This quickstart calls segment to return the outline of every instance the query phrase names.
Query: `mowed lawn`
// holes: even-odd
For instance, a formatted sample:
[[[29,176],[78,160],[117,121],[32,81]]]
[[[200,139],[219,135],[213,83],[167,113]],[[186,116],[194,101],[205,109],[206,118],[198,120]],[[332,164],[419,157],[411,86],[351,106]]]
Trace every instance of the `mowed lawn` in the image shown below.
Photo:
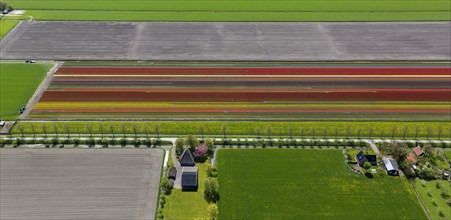
[[[407,181],[400,178],[377,174],[371,179],[365,176],[352,173],[346,164],[341,150],[287,149],[228,149],[217,151],[217,165],[219,174],[220,196],[219,209],[220,219],[359,219],[363,217],[367,219],[427,219],[411,187]]]
[[[112,20],[145,21],[414,21],[449,20],[451,16],[449,8],[451,3],[446,0],[436,0],[432,1],[424,0],[394,0],[378,1],[364,0],[334,1],[292,0],[272,1],[250,0],[212,0],[208,1],[192,0],[163,1],[159,0],[132,0],[128,1],[106,0],[81,1],[65,0],[9,0],[10,4],[17,9],[25,9],[29,11],[22,18],[30,16],[38,20]]]
[[[0,63],[0,118],[3,120],[17,119],[19,108],[26,105],[40,83],[45,77],[46,74],[52,66],[51,64],[39,64],[5,63]]]
[[[9,31],[10,31],[17,25],[19,21],[15,20],[7,20],[9,21],[4,20],[0,20],[0,39],[1,39],[7,35]]]
[[[198,171],[198,190],[195,192],[184,191],[183,193],[181,189],[173,189],[171,195],[166,196],[166,201],[165,206],[163,210],[163,214],[166,219],[172,220],[195,219],[208,219],[209,215],[207,210],[208,204],[205,200],[203,196],[204,186],[204,181],[207,177],[206,170],[207,165],[204,162],[203,164],[197,163]]]

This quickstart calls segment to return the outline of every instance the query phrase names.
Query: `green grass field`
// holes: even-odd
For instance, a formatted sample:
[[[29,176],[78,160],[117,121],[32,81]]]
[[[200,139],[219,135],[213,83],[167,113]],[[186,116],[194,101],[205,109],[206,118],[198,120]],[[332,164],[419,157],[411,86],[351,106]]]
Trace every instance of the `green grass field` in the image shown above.
[[[37,0],[33,1],[23,0],[9,0],[10,4],[17,9],[24,9],[29,10],[23,17],[31,16],[35,19],[42,20],[105,20],[150,21],[415,21],[449,20],[451,18],[450,11],[451,2],[444,0],[436,0],[432,1],[422,0],[394,0],[376,1],[364,0],[358,1],[354,0],[340,1],[331,0],[325,1],[299,0],[268,1],[246,0],[239,1],[235,0],[213,0],[209,1],[189,0],[168,1],[142,0],[120,1],[106,0],[82,1],[60,0]]]
[[[371,179],[365,176],[352,173],[348,167],[340,150],[310,150],[288,149],[248,149],[242,150],[229,149],[217,151],[217,162],[220,193],[219,210],[220,219],[359,219],[363,217],[367,219],[426,219],[413,190],[407,180],[389,176],[382,172]]]
[[[163,214],[165,218],[170,220],[189,219],[208,219],[209,216],[207,211],[208,203],[204,200],[203,193],[204,189],[203,182],[207,177],[206,170],[206,163],[202,164],[197,164],[198,168],[198,174],[199,186],[197,192],[183,192],[179,189],[173,189],[171,195],[167,196],[165,206],[163,210]]]
[[[0,63],[0,112],[0,118],[3,120],[17,119],[19,108],[27,103],[52,65],[48,64],[36,64]]]
[[[361,129],[360,138],[368,138],[371,129],[373,129],[372,138],[380,138],[380,136],[387,138],[391,138],[393,128],[396,128],[394,136],[399,138],[404,136],[404,127],[408,128],[405,139],[414,138],[416,125],[419,127],[417,138],[426,139],[429,127],[429,138],[437,138],[439,128],[442,129],[441,139],[449,139],[451,135],[451,122],[343,122],[208,122],[186,121],[164,121],[160,122],[128,121],[121,122],[117,121],[76,121],[54,122],[50,121],[45,123],[24,121],[17,124],[12,131],[15,135],[20,133],[20,127],[22,127],[24,133],[32,134],[31,126],[34,126],[36,134],[43,133],[42,125],[45,125],[48,133],[52,133],[55,126],[59,133],[65,133],[65,125],[68,128],[70,133],[75,134],[79,132],[82,134],[89,134],[88,125],[91,125],[92,133],[100,134],[102,126],[104,134],[111,134],[110,126],[112,126],[115,134],[122,134],[124,127],[127,134],[134,134],[133,125],[135,125],[137,133],[145,134],[145,127],[147,126],[149,134],[155,135],[154,126],[158,124],[160,135],[187,135],[189,134],[200,135],[199,129],[203,126],[205,135],[214,135],[218,137],[223,137],[223,126],[225,126],[227,136],[237,136],[244,135],[249,137],[257,135],[259,129],[261,137],[268,137],[268,128],[270,128],[270,133],[272,138],[277,138],[280,132],[285,137],[289,137],[290,133],[290,126],[294,138],[302,138],[302,128],[304,131],[304,138],[312,138],[314,128],[316,138],[320,138],[324,136],[324,129],[327,128],[326,132],[326,136],[330,138],[335,138],[335,129],[337,129],[337,137],[342,138],[349,132],[349,138],[358,138],[358,129]]]
[[[421,198],[424,204],[428,210],[433,220],[447,220],[451,219],[450,206],[447,205],[447,199],[443,198],[440,194],[441,194],[441,190],[436,187],[437,181],[441,186],[442,188],[446,190],[450,193],[451,187],[451,183],[447,181],[443,180],[423,181],[423,185],[420,179],[415,179],[414,183],[415,187]],[[440,210],[445,215],[440,217]],[[436,205],[433,204],[434,201]],[[430,197],[428,194],[429,191]]]
[[[19,21],[15,20],[0,20],[0,39],[1,39],[7,35],[9,31],[10,31],[17,25]]]

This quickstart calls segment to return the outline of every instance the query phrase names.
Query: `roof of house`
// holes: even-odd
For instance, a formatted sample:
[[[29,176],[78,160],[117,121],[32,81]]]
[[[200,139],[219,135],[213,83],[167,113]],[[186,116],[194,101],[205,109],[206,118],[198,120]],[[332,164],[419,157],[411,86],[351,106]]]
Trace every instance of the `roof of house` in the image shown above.
[[[387,158],[383,158],[383,162],[387,171],[394,170],[398,170],[396,165],[394,161],[391,159]]]
[[[192,187],[197,186],[198,172],[198,171],[197,167],[183,167],[182,170],[182,178],[181,182],[182,186],[188,187]]]
[[[366,158],[368,162],[372,163],[373,164],[377,163],[377,156],[375,155],[365,155]]]
[[[407,159],[408,160],[414,163],[417,163],[417,159],[416,158],[413,154],[414,153],[409,153],[409,155],[408,153],[406,157]]]
[[[188,148],[185,148],[183,152],[180,157],[180,162],[182,166],[193,166],[195,165],[194,158],[192,154]]]
[[[414,148],[413,151],[417,157],[418,156],[419,156],[423,154],[424,153],[421,147],[422,146],[418,146]]]
[[[368,162],[368,161],[363,151],[361,151],[356,155],[356,159],[360,165],[360,162]]]

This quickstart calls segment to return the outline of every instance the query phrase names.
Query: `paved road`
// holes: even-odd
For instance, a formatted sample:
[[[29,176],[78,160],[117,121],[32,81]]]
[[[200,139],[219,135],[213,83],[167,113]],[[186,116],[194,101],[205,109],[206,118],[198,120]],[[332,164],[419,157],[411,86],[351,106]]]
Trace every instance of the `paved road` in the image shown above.
[[[9,36],[8,41],[0,42],[0,59],[22,59],[26,58],[60,60],[193,60],[228,61],[317,61],[340,60],[451,60],[451,22],[280,22],[138,22],[75,22],[53,21],[31,21],[22,23],[16,31]]]

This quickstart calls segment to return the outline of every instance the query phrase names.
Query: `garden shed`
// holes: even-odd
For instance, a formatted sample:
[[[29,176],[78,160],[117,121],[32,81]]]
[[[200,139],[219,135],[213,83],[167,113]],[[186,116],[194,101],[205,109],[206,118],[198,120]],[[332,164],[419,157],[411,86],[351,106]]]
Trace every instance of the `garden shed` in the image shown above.
[[[170,179],[175,180],[176,178],[177,173],[177,169],[175,167],[171,167],[168,172],[167,177],[168,175],[168,179]]]
[[[196,167],[182,167],[181,181],[182,189],[182,190],[187,191],[193,191],[197,190],[198,184],[198,168]]]
[[[181,166],[193,166],[195,165],[194,158],[191,152],[188,148],[185,148],[180,157],[180,162]]]

